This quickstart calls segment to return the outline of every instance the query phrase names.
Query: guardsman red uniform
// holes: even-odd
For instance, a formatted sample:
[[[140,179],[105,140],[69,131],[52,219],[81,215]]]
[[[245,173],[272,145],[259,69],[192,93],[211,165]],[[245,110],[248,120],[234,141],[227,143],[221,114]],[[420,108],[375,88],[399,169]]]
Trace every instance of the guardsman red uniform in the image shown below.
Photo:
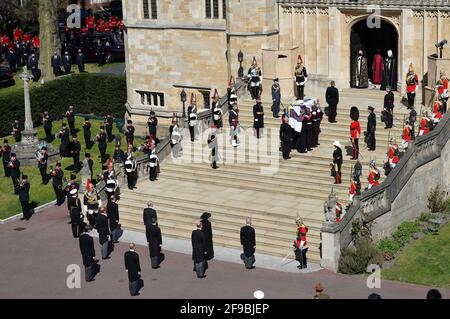
[[[22,30],[16,27],[13,32],[13,35],[16,42],[20,41],[22,37],[23,32],[22,31]]]
[[[33,37],[32,44],[35,49],[38,49],[40,46],[40,40],[38,36],[37,35]]]
[[[88,30],[86,27],[82,27],[81,29],[81,33],[84,34],[85,34],[89,31]]]
[[[429,121],[428,117],[425,116],[421,119],[420,123],[419,136],[425,135],[425,134],[429,133]]]
[[[87,28],[93,30],[95,27],[95,21],[94,16],[91,15],[91,16],[86,17],[86,24]]]
[[[1,43],[3,48],[7,48],[9,46],[10,42],[10,40],[8,36],[6,35],[4,35],[1,39]]]
[[[359,151],[359,144],[358,142],[360,137],[361,131],[361,129],[359,121],[355,121],[353,120],[350,125],[350,136],[353,146],[353,158],[351,159],[358,159]]]
[[[441,96],[446,95],[444,94],[448,92],[448,89],[449,79],[446,75],[442,75],[440,79],[439,81],[438,79],[437,87],[439,96]]]
[[[23,39],[26,44],[28,42],[31,41],[31,35],[29,33],[25,33]]]
[[[122,31],[123,31],[124,27],[123,20],[119,20],[118,25],[119,30]]]
[[[403,131],[402,140],[402,144],[405,149],[407,149],[410,141],[411,141],[411,126],[408,124],[406,124]]]
[[[340,203],[336,202],[335,213],[336,211],[336,222],[339,223],[341,222],[342,209],[342,205]],[[356,190],[356,185],[355,187],[355,192]]]
[[[352,179],[349,191],[349,201],[352,201],[354,196],[356,195],[356,181]]]
[[[302,223],[300,227],[298,228],[297,233],[297,238],[296,243],[298,247],[305,246],[307,245],[307,240],[306,236],[308,231],[308,228]]]
[[[99,19],[97,22],[96,27],[98,32],[104,32],[104,23],[105,23],[103,19]]]
[[[388,160],[391,167],[392,168],[394,168],[398,162],[399,159],[398,154],[398,146],[395,144],[390,147],[388,155]]]
[[[112,16],[110,19],[109,24],[109,28],[113,30],[115,30],[117,27],[117,18],[116,16]]]
[[[369,184],[368,189],[370,189],[375,186],[378,186],[379,184],[380,173],[378,169],[377,170],[376,165],[374,161],[371,161],[370,168],[369,176],[368,178]]]

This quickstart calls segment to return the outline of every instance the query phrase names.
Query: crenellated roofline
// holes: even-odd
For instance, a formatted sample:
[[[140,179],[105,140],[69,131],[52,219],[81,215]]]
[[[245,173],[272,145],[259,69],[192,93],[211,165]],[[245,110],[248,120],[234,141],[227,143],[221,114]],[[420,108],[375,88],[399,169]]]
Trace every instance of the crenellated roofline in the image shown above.
[[[355,1],[345,0],[277,0],[277,3],[281,5],[292,6],[319,7],[328,7],[332,6],[340,8],[344,8],[354,9],[363,8],[372,5],[378,5],[382,8],[391,9],[406,9],[425,10],[429,9],[438,10],[444,10],[446,11],[450,9],[450,0],[359,0]]]

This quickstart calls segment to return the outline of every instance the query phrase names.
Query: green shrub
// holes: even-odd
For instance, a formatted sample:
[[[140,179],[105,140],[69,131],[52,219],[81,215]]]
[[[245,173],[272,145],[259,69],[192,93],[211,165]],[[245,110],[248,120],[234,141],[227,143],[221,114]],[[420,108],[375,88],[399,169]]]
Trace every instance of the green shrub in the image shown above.
[[[120,76],[105,74],[74,74],[67,77],[63,77],[40,86],[30,88],[30,95],[33,121],[35,126],[40,125],[41,116],[44,111],[49,111],[52,117],[59,119],[63,117],[69,105],[75,105],[75,113],[80,113],[93,114],[103,116],[108,110],[116,118],[123,118],[126,110],[125,105],[127,100],[126,81],[124,76]],[[24,120],[24,99],[22,90],[15,90],[0,95],[0,112],[5,120],[0,122],[0,136],[5,136],[10,134],[11,130],[11,125],[14,118],[18,118],[23,124]]]
[[[428,195],[428,208],[431,213],[437,213],[442,212],[446,209],[448,204],[448,200],[445,195],[446,194],[442,191],[442,187],[441,185],[437,185],[433,188],[432,188]]]
[[[378,247],[383,254],[387,254],[391,256],[393,256],[397,253],[400,248],[400,247],[397,242],[388,238],[385,238],[379,241]]]
[[[393,237],[394,241],[401,247],[403,247],[411,238],[413,234],[419,232],[420,230],[418,222],[414,222],[407,221],[405,222],[401,223],[396,232],[394,232]]]
[[[419,222],[428,222],[430,219],[431,218],[430,213],[422,212],[418,219]]]
[[[365,273],[368,265],[372,264],[376,264],[381,265],[383,258],[381,253],[379,249],[369,239],[361,238],[355,242],[355,246],[345,248],[341,251],[341,255],[338,264],[338,271],[345,274],[358,274]]]

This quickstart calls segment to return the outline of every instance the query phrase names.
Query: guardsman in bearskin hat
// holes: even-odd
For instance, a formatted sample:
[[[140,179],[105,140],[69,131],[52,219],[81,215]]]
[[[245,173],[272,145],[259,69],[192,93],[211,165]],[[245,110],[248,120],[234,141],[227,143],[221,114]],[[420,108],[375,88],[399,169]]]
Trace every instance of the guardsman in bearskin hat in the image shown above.
[[[307,71],[303,64],[303,61],[301,55],[298,55],[297,63],[294,74],[294,80],[296,85],[297,91],[297,97],[300,101],[304,99],[304,87],[306,83],[308,78]]]
[[[352,121],[350,125],[350,139],[352,143],[353,151],[353,155],[351,159],[354,160],[358,159],[359,153],[359,140],[361,132],[361,129],[359,121],[359,111],[357,107],[352,107],[351,110],[350,116],[352,120]]]
[[[414,107],[414,102],[416,94],[416,92],[419,82],[418,76],[414,71],[412,63],[411,62],[408,71],[406,75],[407,94],[408,102],[408,109],[410,109]]]
[[[260,95],[260,89],[262,82],[262,74],[261,70],[257,64],[256,59],[256,57],[253,57],[252,65],[249,70],[248,73],[248,78],[250,82],[249,84],[252,98],[253,100],[257,99]]]

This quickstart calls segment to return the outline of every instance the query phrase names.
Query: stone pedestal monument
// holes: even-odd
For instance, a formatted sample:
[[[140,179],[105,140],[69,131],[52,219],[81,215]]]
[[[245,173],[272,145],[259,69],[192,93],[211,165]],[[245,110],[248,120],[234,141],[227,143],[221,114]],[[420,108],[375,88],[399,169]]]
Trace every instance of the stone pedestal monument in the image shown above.
[[[25,127],[21,134],[21,141],[15,144],[12,151],[16,153],[17,157],[20,161],[23,166],[28,166],[37,165],[36,155],[36,151],[42,147],[42,146],[46,146],[49,157],[51,157],[59,153],[53,149],[52,145],[44,142],[40,142],[37,136],[37,133],[33,126],[30,98],[29,89],[29,82],[33,77],[28,72],[26,66],[25,66],[22,73],[21,72],[20,77],[24,82],[24,90],[25,112]]]

